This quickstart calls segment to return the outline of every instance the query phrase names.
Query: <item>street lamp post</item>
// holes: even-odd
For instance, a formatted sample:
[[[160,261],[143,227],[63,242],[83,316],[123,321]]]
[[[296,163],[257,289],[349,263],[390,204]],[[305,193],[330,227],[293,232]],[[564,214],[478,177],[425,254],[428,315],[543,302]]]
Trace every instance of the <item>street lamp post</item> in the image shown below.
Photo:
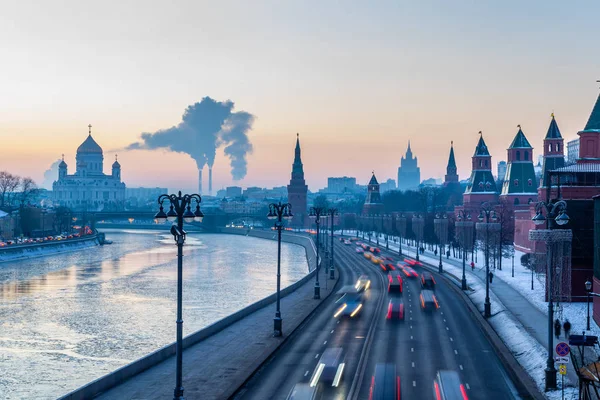
[[[546,245],[547,269],[548,291],[548,345],[547,366],[545,370],[545,390],[555,389],[557,385],[556,370],[554,366],[553,327],[553,283],[554,269],[552,265],[552,257],[553,243],[557,241],[559,230],[556,235],[553,235],[554,222],[561,226],[569,223],[569,218],[566,212],[567,205],[565,201],[560,200],[553,204],[550,202],[546,203],[541,201],[536,204],[536,214],[532,219],[535,225],[540,226],[546,223],[547,231],[535,230],[530,231],[530,239],[534,239],[538,236],[543,237]],[[565,235],[572,237],[572,233],[568,230],[570,235]],[[544,210],[547,216],[542,215]]]
[[[327,210],[323,207],[310,207],[309,217],[315,221],[317,230],[317,260],[316,275],[315,273],[316,279],[314,289],[314,299],[320,299],[319,269],[320,269],[319,251],[320,231],[320,220],[321,216],[325,216]]]
[[[331,208],[327,210],[327,211],[331,220],[331,246],[330,255],[331,253],[330,262],[330,266],[329,273],[330,271],[329,279],[333,280],[335,279],[334,270],[334,218],[336,215],[338,211],[336,208]]]
[[[484,305],[484,317],[488,319],[491,315],[491,305],[489,295],[490,272],[489,269],[489,235],[490,227],[494,228],[498,228],[497,217],[492,205],[486,201],[482,206],[478,219],[480,223],[477,225],[484,225],[485,231],[485,259],[486,273],[485,277],[486,289],[486,293]]]
[[[442,255],[445,245],[447,241],[448,231],[448,221],[447,216],[445,212],[436,214],[434,221],[435,230],[439,240],[440,246],[439,273],[443,273]]]
[[[412,217],[412,229],[415,234],[417,240],[416,247],[416,260],[419,261],[419,246],[422,234],[423,234],[423,229],[424,221],[422,216],[418,214],[417,214]]]
[[[402,250],[402,237],[406,237],[406,226],[407,222],[406,217],[404,214],[400,214],[400,215],[397,219],[398,224],[399,242],[399,255],[401,256],[403,255]]]
[[[590,328],[590,295],[592,287],[592,283],[588,280],[585,282],[585,286],[587,294],[587,329],[589,332]]]
[[[455,223],[457,233],[459,234],[459,240],[462,247],[462,251],[463,265],[461,285],[462,290],[466,290],[468,289],[465,270],[466,270],[466,260],[468,248],[472,243],[473,224],[470,213],[469,213],[464,210],[459,210],[457,214],[457,219]]]
[[[174,391],[174,400],[183,400],[182,371],[182,336],[183,332],[182,328],[183,324],[182,314],[183,246],[185,241],[186,233],[183,229],[183,222],[190,223],[194,221],[201,222],[204,216],[200,209],[201,197],[199,194],[183,195],[180,190],[177,195],[173,194],[169,195],[165,194],[158,196],[159,211],[154,217],[161,222],[168,221],[177,223],[171,226],[171,232],[177,245],[178,250],[177,257],[178,264],[177,269],[177,319],[176,324],[177,328],[176,347],[176,385]],[[166,214],[164,211],[163,204],[167,199],[170,204],[170,209]],[[195,213],[191,211],[191,204],[195,201],[196,205]]]
[[[274,337],[278,337],[282,336],[282,321],[280,309],[280,281],[281,243],[281,234],[283,227],[283,219],[290,220],[292,219],[293,215],[291,211],[292,207],[290,203],[284,204],[280,203],[273,203],[269,204],[269,212],[267,217],[272,220],[276,220],[274,225],[278,232],[278,247],[277,270],[277,284],[276,307],[276,311],[274,319]]]

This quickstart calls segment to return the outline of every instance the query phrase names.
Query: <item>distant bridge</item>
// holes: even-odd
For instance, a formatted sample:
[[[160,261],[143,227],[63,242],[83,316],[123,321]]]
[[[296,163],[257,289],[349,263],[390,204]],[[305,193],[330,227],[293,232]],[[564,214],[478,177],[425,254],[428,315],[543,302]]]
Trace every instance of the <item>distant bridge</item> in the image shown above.
[[[112,222],[122,225],[127,221],[133,225],[130,226],[135,227],[134,221],[147,221],[147,225],[152,224],[155,218],[156,211],[131,210],[132,211],[74,211],[72,215],[80,220],[88,222],[94,227],[96,223],[103,222],[107,223]],[[203,223],[193,222],[190,224],[202,230],[214,232],[217,228],[225,226],[232,223],[248,224],[267,223],[266,215],[258,214],[216,213],[204,214]]]

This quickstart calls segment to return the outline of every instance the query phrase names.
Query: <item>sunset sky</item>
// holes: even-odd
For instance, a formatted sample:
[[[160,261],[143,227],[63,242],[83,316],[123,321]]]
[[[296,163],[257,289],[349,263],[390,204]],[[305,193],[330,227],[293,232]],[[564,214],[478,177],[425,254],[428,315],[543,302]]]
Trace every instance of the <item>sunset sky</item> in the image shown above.
[[[421,179],[444,176],[450,141],[454,141],[460,179],[468,177],[478,130],[482,131],[495,163],[503,158],[519,124],[533,146],[536,159],[553,111],[565,140],[573,139],[585,124],[599,92],[600,62],[598,19],[599,1],[378,1],[187,1],[165,2],[108,0],[104,1],[11,2],[3,5],[0,15],[0,41],[3,55],[0,65],[0,169],[31,177],[41,184],[45,170],[64,153],[70,174],[74,172],[76,147],[87,137],[87,124],[93,124],[93,136],[104,149],[106,174],[117,151],[127,186],[157,186],[188,190],[196,189],[197,173],[194,160],[184,154],[141,150],[123,151],[143,133],[178,125],[185,108],[207,96],[220,101],[233,100],[236,111],[247,111],[257,118],[249,135],[255,151],[248,158],[248,173],[244,180],[232,182],[228,160],[219,152],[214,166],[214,190],[231,185],[272,187],[289,183],[296,133],[300,133],[306,179],[311,191],[325,186],[327,176],[354,176],[365,185],[374,169],[380,181],[395,177],[409,139],[421,166]]]

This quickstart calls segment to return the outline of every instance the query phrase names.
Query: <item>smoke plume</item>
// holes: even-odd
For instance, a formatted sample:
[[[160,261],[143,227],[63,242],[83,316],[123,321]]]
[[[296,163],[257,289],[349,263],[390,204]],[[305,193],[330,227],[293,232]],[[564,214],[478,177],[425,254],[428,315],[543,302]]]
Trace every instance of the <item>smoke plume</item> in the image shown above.
[[[44,178],[43,182],[41,186],[46,189],[51,190],[52,190],[52,185],[54,181],[58,180],[58,167],[61,162],[61,159],[56,160],[58,161],[53,162],[49,168],[49,169],[44,172]]]
[[[182,121],[178,125],[152,133],[142,133],[140,142],[133,143],[128,146],[126,150],[146,149],[151,150],[163,148],[176,152],[188,154],[196,161],[198,169],[202,169],[207,163],[211,168],[214,163],[217,148],[225,146],[224,151],[230,162],[232,176],[235,181],[244,178],[247,172],[247,164],[246,155],[252,152],[252,145],[249,140],[248,135],[254,121],[254,116],[244,111],[233,112],[234,103],[230,101],[220,102],[205,96],[201,101],[187,107],[182,117]]]

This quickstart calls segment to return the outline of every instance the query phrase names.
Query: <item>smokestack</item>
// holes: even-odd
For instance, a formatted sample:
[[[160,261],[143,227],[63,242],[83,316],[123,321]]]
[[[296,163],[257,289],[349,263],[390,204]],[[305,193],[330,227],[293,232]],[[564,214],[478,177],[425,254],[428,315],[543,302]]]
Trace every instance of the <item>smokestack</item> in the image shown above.
[[[198,169],[198,180],[199,194],[202,195],[202,169]]]
[[[209,188],[208,187],[209,192],[209,196],[212,196],[212,168],[213,167],[209,166],[209,184],[208,182]]]

